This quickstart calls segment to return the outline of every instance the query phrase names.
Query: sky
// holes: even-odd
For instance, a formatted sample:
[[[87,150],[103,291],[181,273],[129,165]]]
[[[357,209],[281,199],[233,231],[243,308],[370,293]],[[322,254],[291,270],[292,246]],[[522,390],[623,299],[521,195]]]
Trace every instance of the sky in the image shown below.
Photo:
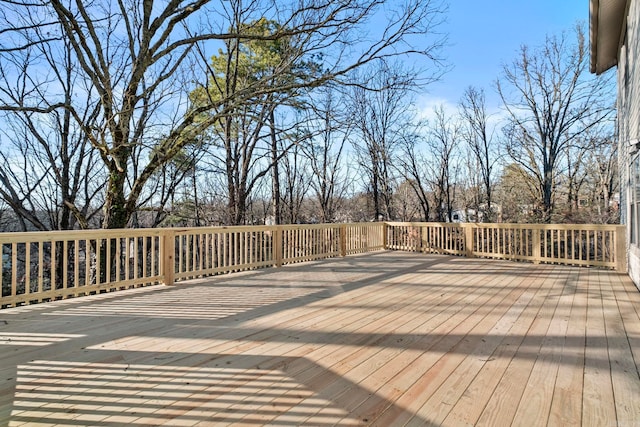
[[[435,105],[444,104],[446,108],[455,108],[465,89],[471,85],[485,89],[488,111],[497,111],[500,107],[500,100],[495,91],[494,82],[501,72],[503,64],[513,62],[521,45],[538,46],[544,42],[546,35],[558,34],[564,30],[571,30],[577,21],[582,21],[588,31],[589,0],[450,0],[447,21],[441,29],[449,35],[448,45],[442,50],[442,56],[452,68],[441,80],[428,86],[426,92],[418,97],[417,106],[421,111],[432,110]]]

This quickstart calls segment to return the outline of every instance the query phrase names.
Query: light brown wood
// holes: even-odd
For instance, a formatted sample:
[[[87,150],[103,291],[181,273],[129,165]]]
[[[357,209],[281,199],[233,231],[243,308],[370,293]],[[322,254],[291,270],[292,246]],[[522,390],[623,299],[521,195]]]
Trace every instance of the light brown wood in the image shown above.
[[[513,422],[516,425],[535,425],[546,426],[548,422],[548,415],[550,411],[552,400],[549,396],[553,396],[558,374],[562,352],[565,342],[568,319],[573,303],[575,292],[570,286],[553,286],[558,289],[557,296],[548,297],[548,306],[555,305],[549,312],[550,320],[546,329],[540,332],[545,336],[531,370],[530,375],[516,411]],[[554,280],[565,283],[566,279],[563,274]]]
[[[179,282],[173,287],[155,286],[2,310],[0,318],[0,425],[61,424],[194,425],[198,424],[345,425],[418,425],[422,426],[501,425],[634,425],[640,410],[640,380],[637,361],[640,355],[640,294],[625,275],[605,270],[544,264],[538,265],[433,254],[387,251]]]
[[[609,341],[605,324],[605,317],[612,314],[604,312],[603,298],[612,298],[610,294],[602,289],[599,275],[593,275],[596,276],[589,280],[587,294],[586,340],[583,392],[583,409],[582,420],[585,425],[609,425],[611,419],[616,416],[614,393],[611,372],[615,367],[609,357],[608,345]],[[613,340],[613,331],[609,331]],[[617,339],[623,339],[619,335]]]
[[[587,304],[583,304],[574,292],[571,312],[567,321],[567,328],[565,342],[562,349],[561,359],[558,363],[558,371],[549,418],[549,424],[556,425],[581,425],[582,417],[582,397],[585,356],[585,335]],[[574,287],[578,289],[588,289],[588,275],[580,269],[571,272],[567,287]]]
[[[612,314],[604,317],[608,340],[607,345],[609,358],[612,365],[611,379],[615,398],[616,417],[621,425],[631,425],[640,421],[640,400],[636,398],[640,393],[640,383],[634,380],[633,373],[637,371],[637,366],[632,361],[634,360],[632,350],[637,344],[629,341],[614,339],[614,336],[631,336],[640,337],[632,332],[627,330],[621,313],[629,306],[626,300],[627,296],[616,281],[601,280],[602,288],[606,296],[603,300],[603,310]],[[628,325],[635,329],[638,325]]]
[[[174,283],[175,267],[175,239],[174,235],[166,231],[162,238],[160,246],[161,250],[161,265],[160,263],[161,274],[163,278],[163,283],[166,285],[171,285]],[[182,241],[180,239],[180,247]]]

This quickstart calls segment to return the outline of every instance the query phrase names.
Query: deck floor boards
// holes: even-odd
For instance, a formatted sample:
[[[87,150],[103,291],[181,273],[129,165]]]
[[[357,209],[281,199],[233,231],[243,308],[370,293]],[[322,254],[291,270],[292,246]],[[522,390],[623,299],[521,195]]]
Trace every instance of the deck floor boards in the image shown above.
[[[182,282],[170,287],[156,286],[0,311],[0,425],[168,425],[375,425],[456,426],[479,425],[637,425],[640,419],[640,293],[625,275],[605,270],[386,251]]]

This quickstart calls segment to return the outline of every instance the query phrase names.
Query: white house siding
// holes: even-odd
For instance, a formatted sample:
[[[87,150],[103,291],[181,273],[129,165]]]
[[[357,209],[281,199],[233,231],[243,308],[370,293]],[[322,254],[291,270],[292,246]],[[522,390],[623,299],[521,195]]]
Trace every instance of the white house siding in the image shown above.
[[[640,140],[640,64],[637,57],[640,52],[640,1],[632,0],[629,7],[629,12],[627,16],[627,29],[624,43],[621,49],[618,64],[618,87],[619,147],[621,182],[621,206],[626,206],[626,209],[621,209],[621,222],[627,225],[627,239],[629,247],[628,256],[629,275],[640,289],[640,244],[638,236],[640,236],[640,208],[640,184],[637,177],[638,173],[633,174],[633,167],[640,171],[637,149],[632,148],[631,144]],[[631,203],[635,203],[636,209],[632,208]]]

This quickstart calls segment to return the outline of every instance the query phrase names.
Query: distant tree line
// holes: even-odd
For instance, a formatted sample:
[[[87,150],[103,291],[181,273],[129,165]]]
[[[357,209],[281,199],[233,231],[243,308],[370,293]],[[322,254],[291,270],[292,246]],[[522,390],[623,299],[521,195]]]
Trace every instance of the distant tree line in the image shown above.
[[[541,47],[524,47],[496,80],[495,89],[504,103],[501,111],[488,111],[485,88],[468,87],[455,110],[442,105],[427,113],[416,111],[415,98],[446,70],[440,57],[445,40],[437,31],[447,9],[440,1],[408,0],[391,5],[381,1],[297,1],[287,5],[279,1],[171,1],[160,7],[149,2],[24,2],[2,1],[3,38],[0,42],[0,162],[0,229],[25,230],[215,225],[388,220],[518,222],[616,222],[618,218],[614,96],[610,75],[594,77],[587,72],[588,55],[582,27],[549,37]],[[415,63],[426,64],[420,69],[406,65]]]

